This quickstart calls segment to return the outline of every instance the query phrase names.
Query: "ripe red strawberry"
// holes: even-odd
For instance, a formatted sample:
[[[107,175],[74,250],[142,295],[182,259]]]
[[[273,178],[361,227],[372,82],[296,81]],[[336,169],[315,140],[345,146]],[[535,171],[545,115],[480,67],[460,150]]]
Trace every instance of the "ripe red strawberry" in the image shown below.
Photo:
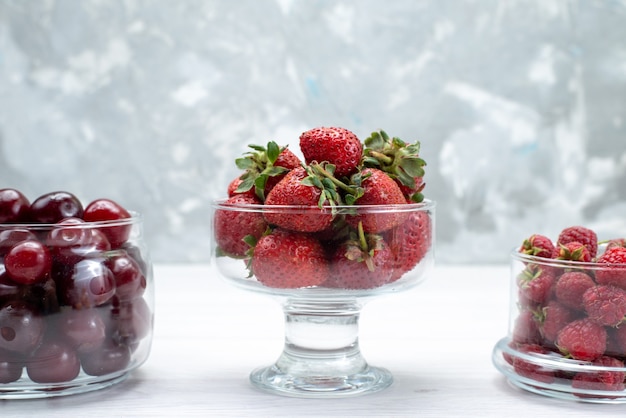
[[[554,382],[555,378],[554,370],[549,369],[541,365],[541,362],[536,363],[526,360],[520,357],[513,357],[512,363],[515,372],[521,376],[544,383],[550,383]],[[542,354],[549,354],[549,351],[540,345],[534,344],[525,344],[518,347],[516,349],[522,353],[532,355],[533,353]]]
[[[587,313],[589,318],[601,325],[615,327],[621,324],[624,320],[626,316],[626,290],[610,285],[597,285],[587,290],[583,295],[583,305]]]
[[[329,278],[329,268],[324,249],[316,239],[306,234],[280,229],[275,229],[270,233],[261,237],[254,248],[251,266],[251,270],[257,280],[267,286],[277,288],[300,288],[320,285]]]
[[[253,188],[248,189],[250,190],[238,192],[239,191],[237,191],[242,182],[241,177],[235,177],[229,184],[227,188],[227,195],[228,197],[232,197],[238,194],[245,194],[256,197],[255,189]]]
[[[555,289],[555,294],[558,301],[567,307],[578,310],[584,309],[583,304],[583,295],[588,289],[594,287],[595,283],[589,275],[582,271],[572,270],[574,271],[568,271],[559,276],[556,282]]]
[[[333,217],[331,210],[319,207],[320,198],[323,192],[316,186],[304,184],[303,180],[309,176],[304,167],[296,167],[287,173],[283,179],[273,188],[267,196],[265,202],[266,209],[265,216],[268,223],[287,229],[303,232],[314,232],[326,230],[331,224]],[[296,211],[272,207],[270,206],[292,205],[301,206],[301,210]]]
[[[420,147],[420,141],[409,144],[397,137],[390,138],[385,131],[380,130],[372,133],[369,137],[364,140],[365,148],[363,151],[363,166],[366,167],[379,169],[385,172],[397,183],[409,203],[420,203],[423,199],[422,191],[425,186],[423,177],[425,173],[423,168],[427,163],[419,157]]]
[[[362,153],[362,144],[356,135],[347,129],[338,127],[319,127],[303,132],[300,136],[300,148],[307,164],[311,164],[313,161],[320,163],[327,162],[335,166],[335,175],[338,177],[349,176],[356,171],[361,159]]]
[[[254,196],[245,194],[239,194],[227,199],[220,209],[217,209],[214,216],[214,233],[219,250],[223,253],[233,257],[244,257],[251,246],[244,239],[249,236],[255,240],[261,237],[267,228],[267,224],[263,216],[258,212],[237,210],[236,207],[243,205],[261,205],[260,200]],[[227,209],[228,206],[232,206],[232,210]]]
[[[623,391],[625,388],[624,381],[626,377],[626,373],[623,372],[624,364],[621,360],[608,356],[603,356],[593,361],[591,365],[605,368],[592,371],[579,372],[572,378],[572,387],[576,389],[592,390],[597,391]],[[583,398],[598,397],[598,395],[592,395],[585,393],[580,393],[574,392],[575,395]]]
[[[562,354],[577,360],[588,361],[592,361],[604,354],[607,343],[607,332],[605,328],[588,318],[582,318],[571,322],[561,329],[558,335],[556,344]]]
[[[387,244],[382,237],[372,234],[365,236],[361,228],[359,236],[354,236],[336,248],[330,258],[331,267],[329,280],[324,283],[325,287],[348,289],[368,289],[382,286],[390,280],[393,269],[393,256]]]
[[[384,172],[378,169],[366,168],[359,173],[352,176],[352,183],[356,185],[362,189],[362,195],[355,200],[356,205],[364,206],[367,205],[406,205],[407,201],[396,183]],[[391,212],[379,211],[381,212],[363,214],[351,215],[347,217],[347,222],[355,227],[361,222],[366,233],[380,233],[403,223],[409,214],[402,212]]]
[[[598,241],[596,233],[591,229],[581,226],[572,226],[562,230],[557,240],[557,246],[567,244],[571,242],[578,242],[584,245],[587,249],[591,259],[595,258],[597,253]]]
[[[541,310],[542,315],[540,329],[542,335],[545,340],[543,345],[547,342],[551,344],[551,345],[556,342],[558,334],[563,327],[575,319],[576,319],[576,314],[570,309],[566,307],[557,301],[552,300]]]
[[[533,234],[528,238],[524,240],[519,250],[520,253],[544,258],[552,258],[554,251],[554,245],[551,240],[543,235],[537,234]]]
[[[565,244],[559,244],[555,247],[555,251],[552,258],[560,260],[564,260],[584,262],[591,262],[591,257],[590,252],[586,246],[579,242],[573,241]]]
[[[626,247],[615,246],[608,249],[597,259],[597,263],[601,265],[602,268],[598,269],[595,274],[597,283],[602,284],[610,284],[626,290]]]
[[[432,224],[431,219],[428,213],[424,211],[412,212],[402,224],[384,233],[383,235],[390,248],[393,255],[393,262],[394,266],[391,281],[395,281],[407,272],[413,269],[424,257],[431,247],[433,239],[432,234]]]
[[[518,276],[517,278],[520,291],[523,296],[532,301],[539,303],[545,303],[551,296],[556,279],[553,270],[544,268],[536,264],[529,264]]]
[[[269,141],[266,147],[255,145],[249,145],[254,150],[247,153],[242,157],[236,160],[237,167],[245,171],[239,178],[239,181],[233,180],[229,186],[229,193],[241,193],[252,192],[262,201],[272,188],[292,169],[301,166],[300,159],[286,147],[280,147],[273,141]],[[231,192],[230,189],[237,185]]]

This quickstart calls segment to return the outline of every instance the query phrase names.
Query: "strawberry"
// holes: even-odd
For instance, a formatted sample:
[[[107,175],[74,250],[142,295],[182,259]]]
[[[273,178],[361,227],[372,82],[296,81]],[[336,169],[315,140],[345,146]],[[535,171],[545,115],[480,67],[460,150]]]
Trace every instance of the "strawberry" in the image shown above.
[[[267,286],[277,288],[300,288],[320,285],[329,278],[329,269],[324,249],[316,239],[306,234],[277,228],[268,234],[261,237],[254,248],[250,268],[257,280]]]
[[[604,354],[607,343],[607,332],[605,328],[588,318],[582,318],[571,322],[561,329],[558,334],[556,344],[559,350],[565,355],[577,360],[588,361],[592,361]]]
[[[583,304],[583,295],[587,290],[595,285],[595,283],[589,275],[582,271],[577,271],[568,271],[559,276],[556,282],[555,289],[555,295],[558,301],[567,307],[578,310],[584,309]]]
[[[365,148],[363,152],[363,167],[376,168],[381,170],[388,174],[398,185],[408,202],[417,203],[421,202],[423,198],[422,192],[425,185],[423,178],[424,174],[423,167],[427,164],[419,155],[421,142],[417,141],[413,144],[409,144],[397,137],[390,138],[385,131],[380,130],[372,133],[369,137],[364,140]]]
[[[407,204],[406,199],[395,182],[384,172],[377,169],[367,168],[352,176],[352,183],[362,190],[362,195],[355,200],[356,205],[402,205]],[[347,217],[347,222],[354,227],[361,221],[365,232],[370,233],[380,233],[390,229],[404,222],[408,215],[405,213],[396,211],[392,213],[381,211],[377,213],[372,213],[352,215]]]
[[[583,305],[587,313],[589,318],[601,325],[616,327],[623,322],[626,316],[626,290],[610,285],[597,285],[587,290],[583,295]]]
[[[397,280],[405,273],[413,269],[424,257],[431,247],[433,239],[431,218],[427,212],[421,211],[417,212],[412,212],[408,217],[405,222],[391,230],[386,231],[383,235],[385,239],[389,244],[393,257],[394,266],[391,281]]]
[[[331,269],[331,278],[323,284],[327,287],[349,289],[368,289],[378,287],[388,282],[391,277],[393,269],[393,255],[384,239],[378,235],[372,234],[365,235],[361,226],[357,233],[353,233],[351,237],[338,247],[330,257]]]
[[[552,258],[554,251],[554,245],[551,240],[543,235],[537,234],[533,234],[528,238],[524,240],[519,250],[520,253],[544,258]]]
[[[518,276],[517,278],[520,291],[525,297],[532,301],[539,303],[544,303],[550,298],[553,290],[553,286],[555,282],[555,276],[552,270],[543,268],[536,264],[529,264]]]
[[[233,187],[235,182],[237,187],[231,193],[242,193],[253,191],[263,202],[267,194],[284,176],[288,171],[301,165],[300,159],[286,147],[280,147],[273,141],[269,141],[266,147],[255,145],[249,145],[254,150],[247,153],[242,157],[236,160],[237,167],[245,171],[239,178],[239,181],[233,180],[230,184],[229,189]]]
[[[575,375],[572,380],[572,388],[579,389],[599,391],[623,391],[625,388],[624,382],[626,375],[623,370],[624,364],[621,360],[608,356],[602,356],[592,362],[592,365],[599,367],[591,371],[580,372]],[[585,393],[574,392],[574,394],[582,398],[599,397],[599,395],[592,395]]]
[[[585,245],[581,243],[576,241],[572,241],[565,244],[559,243],[556,247],[552,258],[559,260],[565,260],[583,262],[591,262],[591,255],[588,249]]]
[[[598,245],[598,241],[596,233],[591,229],[581,226],[571,226],[562,230],[557,239],[557,246],[567,244],[571,242],[577,242],[583,244],[587,249],[589,253],[590,259],[592,259],[596,257]]]
[[[268,223],[292,230],[303,232],[310,232],[323,231],[329,227],[333,219],[333,214],[330,209],[320,208],[318,205],[323,192],[320,188],[303,182],[309,175],[304,167],[296,167],[287,173],[283,179],[270,191],[266,198],[265,203],[266,208],[265,217]],[[299,211],[290,211],[272,207],[272,206],[291,205],[302,206]]]
[[[257,212],[238,210],[242,205],[261,205],[260,201],[256,196],[243,194],[239,194],[227,199],[221,207],[233,206],[233,210],[223,209],[217,209],[214,216],[214,233],[218,247],[221,253],[234,257],[244,257],[250,248],[249,241],[250,236],[253,240],[260,238],[267,228],[267,224],[263,216]]]
[[[608,248],[605,251],[596,261],[602,268],[598,269],[595,274],[597,283],[602,284],[608,284],[616,286],[626,290],[626,247],[615,246],[614,247]]]
[[[539,361],[536,363],[524,359],[520,357],[513,357],[512,364],[515,372],[521,376],[544,383],[552,383],[555,379],[555,375],[554,371],[542,366]],[[540,345],[534,344],[524,344],[517,347],[518,351],[527,355],[538,354],[544,355],[549,353],[549,351]]]
[[[557,301],[551,299],[542,310],[540,330],[541,333],[546,342],[553,344],[557,339],[558,334],[563,327],[575,319],[576,319],[576,314],[570,309],[561,304]]]
[[[307,164],[314,162],[320,163],[326,162],[335,166],[334,172],[337,177],[348,176],[357,171],[362,155],[362,144],[356,135],[347,129],[338,127],[319,127],[304,132],[299,136],[300,148]]]

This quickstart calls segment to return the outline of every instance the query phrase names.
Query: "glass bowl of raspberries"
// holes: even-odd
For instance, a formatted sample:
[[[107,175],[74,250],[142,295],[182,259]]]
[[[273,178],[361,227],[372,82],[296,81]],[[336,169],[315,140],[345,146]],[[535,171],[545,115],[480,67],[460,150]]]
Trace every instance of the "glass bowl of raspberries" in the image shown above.
[[[243,172],[228,185],[228,196],[213,203],[213,225],[214,263],[220,273],[230,282],[244,289],[269,295],[279,300],[285,314],[285,346],[277,362],[251,371],[250,380],[255,387],[275,394],[300,397],[342,397],[374,392],[388,387],[394,379],[387,369],[368,365],[361,353],[358,343],[358,320],[363,305],[372,298],[409,289],[423,281],[433,264],[435,203],[423,197],[423,161],[419,156],[419,142],[408,144],[398,138],[391,138],[383,131],[375,132],[363,142],[347,129],[330,127],[310,129],[300,136],[301,159],[288,149],[271,142],[264,146],[250,146],[254,149],[236,162]]]
[[[31,201],[17,189],[0,189],[0,399],[18,399],[48,397],[81,393],[106,387],[121,381],[148,358],[151,343],[154,305],[152,271],[142,233],[142,219],[140,215],[126,209],[110,199],[97,199],[85,205],[73,194],[63,191],[46,193]]]
[[[581,225],[563,229],[555,242],[543,235],[533,234],[511,253],[511,309],[508,335],[497,343],[493,351],[493,364],[513,385],[532,392],[558,398],[597,403],[626,403],[626,323],[626,242],[621,238],[599,241],[594,231]]]

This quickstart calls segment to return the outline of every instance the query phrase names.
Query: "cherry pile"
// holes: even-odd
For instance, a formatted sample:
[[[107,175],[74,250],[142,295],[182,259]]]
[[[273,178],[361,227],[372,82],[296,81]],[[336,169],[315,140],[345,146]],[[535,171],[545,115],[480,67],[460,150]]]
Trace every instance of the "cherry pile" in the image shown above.
[[[129,237],[135,220],[126,209],[110,199],[94,200],[85,206],[71,193],[59,191],[45,194],[30,202],[19,190],[0,188],[0,383],[9,383],[20,379],[25,371],[32,382],[39,383],[59,383],[73,380],[83,371],[86,375],[101,376],[123,370],[130,364],[133,352],[151,331],[152,311],[143,296],[147,285],[148,268],[139,248]]]

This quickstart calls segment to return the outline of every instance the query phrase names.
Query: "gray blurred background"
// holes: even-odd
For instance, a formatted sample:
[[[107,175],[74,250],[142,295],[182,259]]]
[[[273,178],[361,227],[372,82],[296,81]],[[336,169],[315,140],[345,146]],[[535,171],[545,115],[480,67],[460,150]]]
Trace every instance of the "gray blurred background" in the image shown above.
[[[506,262],[509,250],[534,231],[555,237],[563,227],[579,223],[596,229],[602,239],[626,234],[626,0],[385,0],[143,0],[0,0],[0,187],[20,188],[31,200],[54,189],[72,191],[85,202],[98,197],[114,198],[125,206],[144,213],[146,236],[155,262],[205,262],[209,260],[209,201],[225,195],[227,183],[238,174],[233,160],[247,150],[246,145],[274,140],[296,151],[300,132],[320,125],[344,126],[363,138],[378,128],[411,142],[419,140],[427,163],[426,196],[437,201],[437,255],[439,263]]]

